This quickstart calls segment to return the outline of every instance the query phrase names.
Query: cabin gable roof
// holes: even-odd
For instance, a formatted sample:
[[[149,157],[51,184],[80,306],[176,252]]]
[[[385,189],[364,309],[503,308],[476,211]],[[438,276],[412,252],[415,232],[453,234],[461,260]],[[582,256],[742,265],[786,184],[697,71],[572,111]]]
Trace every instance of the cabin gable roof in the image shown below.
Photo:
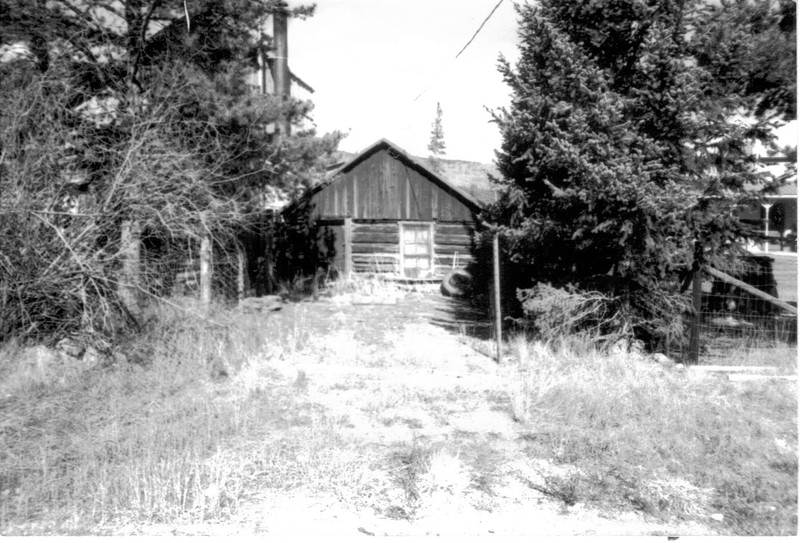
[[[387,139],[382,138],[363,150],[350,160],[332,172],[326,181],[312,188],[301,198],[304,200],[310,198],[315,194],[336,183],[342,175],[352,170],[379,151],[386,150],[390,156],[416,171],[433,183],[449,193],[476,214],[484,207],[472,196],[447,181],[424,165],[403,149]]]

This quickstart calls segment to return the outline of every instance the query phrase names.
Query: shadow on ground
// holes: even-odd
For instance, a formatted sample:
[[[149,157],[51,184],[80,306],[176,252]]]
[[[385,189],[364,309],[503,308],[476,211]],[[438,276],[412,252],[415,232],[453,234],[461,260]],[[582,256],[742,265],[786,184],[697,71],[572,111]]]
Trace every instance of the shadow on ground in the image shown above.
[[[469,336],[481,340],[491,339],[493,335],[491,313],[487,302],[479,297],[474,298],[452,297],[437,295],[429,297],[426,317],[429,322],[450,332]]]

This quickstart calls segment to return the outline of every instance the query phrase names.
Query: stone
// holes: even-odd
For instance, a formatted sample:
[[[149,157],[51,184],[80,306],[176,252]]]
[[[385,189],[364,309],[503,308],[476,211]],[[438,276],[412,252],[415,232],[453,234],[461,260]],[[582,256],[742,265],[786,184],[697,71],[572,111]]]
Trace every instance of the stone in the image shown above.
[[[87,367],[92,367],[100,363],[103,357],[97,349],[91,346],[87,346],[83,355],[82,360]]]
[[[129,357],[124,353],[119,352],[115,350],[111,355],[111,364],[118,365],[126,365],[130,363]]]
[[[243,298],[239,303],[239,305],[243,312],[248,313],[274,311],[280,309],[282,306],[282,301],[280,296],[276,295],[266,295],[268,296]]]
[[[629,348],[629,352],[634,354],[641,355],[645,353],[645,346],[643,341],[639,340],[631,340]]]
[[[642,356],[645,350],[644,343],[639,340],[628,338],[622,338],[613,343],[608,352],[617,355],[630,354],[636,357]]]
[[[78,359],[82,358],[86,350],[86,346],[79,342],[71,338],[64,338],[56,343],[56,349],[70,357]]]
[[[655,353],[650,356],[650,360],[655,363],[660,365],[666,368],[670,368],[675,366],[675,361],[670,358],[662,353]]]

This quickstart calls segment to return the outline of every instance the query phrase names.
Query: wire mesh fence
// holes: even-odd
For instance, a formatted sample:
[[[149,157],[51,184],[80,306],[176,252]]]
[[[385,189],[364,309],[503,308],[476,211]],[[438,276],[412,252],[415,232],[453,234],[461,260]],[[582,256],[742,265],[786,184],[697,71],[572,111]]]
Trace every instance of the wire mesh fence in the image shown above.
[[[698,317],[699,349],[698,363],[703,364],[725,364],[734,360],[743,364],[766,365],[778,361],[795,360],[797,353],[797,313],[787,306],[797,307],[797,255],[750,255],[731,262],[719,263],[711,270],[714,274],[705,273],[702,277],[701,313]],[[689,358],[688,347],[693,315],[689,314],[683,317],[683,337],[670,343],[670,355],[683,359]]]
[[[797,254],[785,254],[749,255],[736,260],[715,263],[716,274],[703,273],[701,285],[701,310],[695,325],[699,333],[699,364],[724,364],[731,363],[767,365],[776,360],[795,360],[797,352]],[[145,239],[141,240],[138,285],[143,297],[166,299],[183,298],[200,298],[202,279],[200,241],[195,239]],[[234,239],[226,241],[212,240],[208,269],[212,302],[219,304],[233,305],[245,297],[259,294],[256,283],[263,267],[262,241],[254,242],[255,251],[246,243]],[[675,315],[675,323],[665,344],[667,354],[677,359],[690,360],[690,337],[694,317],[693,312]],[[537,321],[543,325],[548,324],[547,315],[537,315]]]
[[[141,298],[160,299],[169,299],[201,296],[201,250],[199,240],[189,239],[142,239],[136,286]],[[234,241],[226,242],[212,241],[208,270],[211,289],[211,300],[216,303],[227,304],[235,303],[247,294],[247,279],[245,254]]]

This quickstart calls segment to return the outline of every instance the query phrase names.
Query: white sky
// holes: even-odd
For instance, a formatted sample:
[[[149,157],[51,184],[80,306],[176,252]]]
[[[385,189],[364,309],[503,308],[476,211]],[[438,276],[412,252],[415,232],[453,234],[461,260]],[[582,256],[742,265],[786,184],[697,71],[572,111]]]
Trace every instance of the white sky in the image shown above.
[[[289,62],[291,70],[315,89],[313,117],[321,134],[335,130],[350,131],[339,149],[356,152],[385,137],[412,154],[426,156],[437,101],[441,103],[447,158],[491,162],[500,143],[499,133],[485,107],[495,109],[508,104],[508,90],[496,68],[499,53],[511,60],[516,59],[516,14],[511,0],[504,0],[473,42],[458,59],[453,60],[499,0],[317,0],[316,15],[306,20],[289,20]]]
[[[387,138],[414,155],[428,156],[428,144],[437,101],[441,103],[447,158],[491,162],[500,143],[499,133],[485,108],[496,109],[508,104],[508,90],[496,68],[500,53],[513,62],[517,59],[517,23],[513,0],[504,0],[473,42],[458,59],[454,59],[499,0],[317,0],[316,14],[308,20],[289,20],[289,62],[291,70],[316,90],[311,98],[315,105],[313,116],[320,134],[337,130],[350,133],[340,144],[340,149],[355,152],[362,150],[381,138]],[[797,145],[797,121],[778,131],[781,145]],[[300,4],[302,0],[290,0],[290,6]]]

